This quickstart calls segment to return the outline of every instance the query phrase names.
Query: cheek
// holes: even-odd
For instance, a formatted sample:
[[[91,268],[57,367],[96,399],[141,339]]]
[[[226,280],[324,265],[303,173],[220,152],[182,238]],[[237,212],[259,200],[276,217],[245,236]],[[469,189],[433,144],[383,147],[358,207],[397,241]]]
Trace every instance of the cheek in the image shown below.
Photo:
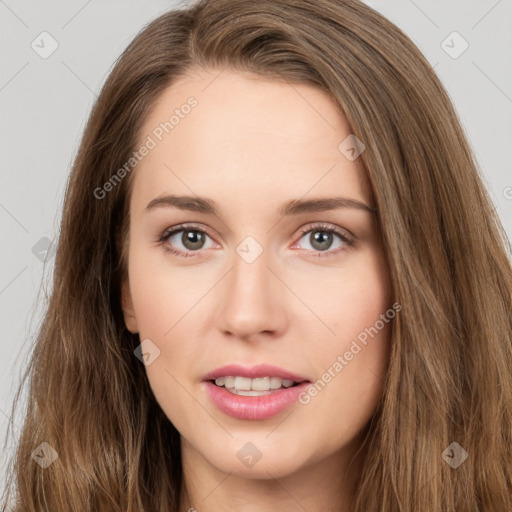
[[[163,340],[171,337],[176,325],[181,328],[186,322],[180,322],[194,306],[200,297],[201,290],[197,279],[190,279],[190,275],[185,271],[173,268],[163,248],[147,248],[135,249],[130,253],[129,276],[132,299],[141,338],[153,338]],[[138,245],[143,245],[143,241]]]
[[[317,331],[317,335],[312,335],[310,340],[322,339],[322,345],[316,344],[314,351],[325,349],[326,354],[331,354],[335,351],[348,349],[351,341],[360,335],[364,338],[365,329],[370,328],[392,306],[392,295],[387,267],[383,254],[379,251],[369,249],[354,254],[343,264],[336,268],[323,269],[312,276],[308,273],[304,272],[296,289],[298,296],[304,299],[313,314],[309,316],[310,329]],[[295,319],[298,323],[304,323],[304,316]]]
[[[187,389],[192,376],[195,362],[203,350],[204,337],[199,332],[201,325],[201,299],[211,287],[211,281],[204,276],[197,275],[191,280],[190,270],[173,268],[162,254],[155,250],[138,252],[134,250],[130,255],[129,280],[140,340],[150,339],[160,351],[158,357],[145,368],[152,391],[157,401],[174,425],[179,429],[185,427],[182,423],[183,419],[196,417],[199,413],[196,402],[191,397]]]
[[[302,404],[313,414],[325,414],[337,420],[332,426],[334,436],[341,432],[355,434],[370,418],[382,393],[385,376],[389,360],[391,327],[396,312],[392,307],[392,297],[386,263],[381,252],[359,253],[357,260],[351,266],[329,274],[327,279],[316,279],[316,287],[309,287],[308,304],[319,318],[309,323],[309,335],[304,337],[310,341],[310,345],[306,350],[311,355],[316,367],[317,383],[303,398]],[[308,283],[304,281],[302,286],[305,294]]]
[[[199,345],[204,338],[199,333],[200,325],[198,299],[200,290],[189,284],[196,291],[181,293],[179,279],[173,279],[163,273],[154,274],[148,273],[141,286],[133,285],[134,303],[140,339],[149,339],[160,349],[160,355],[155,364],[147,367],[148,377],[169,380],[169,373],[179,375],[181,381],[183,377],[188,375],[187,371],[201,349]],[[162,374],[157,372],[160,368],[167,371]]]
[[[159,348],[159,356],[150,364],[145,367],[150,387],[156,400],[168,418],[179,431],[189,431],[193,425],[193,419],[200,415],[196,402],[190,398],[188,382],[199,348],[195,342],[198,338],[194,333],[197,323],[192,321],[194,311],[188,303],[191,296],[178,291],[177,280],[170,280],[166,273],[147,270],[138,275],[137,282],[133,282],[132,290],[140,340],[149,339]]]

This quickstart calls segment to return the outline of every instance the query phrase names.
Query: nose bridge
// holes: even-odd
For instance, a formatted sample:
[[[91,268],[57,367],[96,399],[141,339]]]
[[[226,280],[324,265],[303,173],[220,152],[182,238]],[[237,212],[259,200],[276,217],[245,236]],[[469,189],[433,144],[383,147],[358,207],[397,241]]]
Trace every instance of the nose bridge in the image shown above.
[[[219,326],[222,331],[227,331],[239,337],[244,338],[266,331],[274,331],[280,329],[280,322],[284,319],[282,299],[278,281],[268,267],[270,265],[268,252],[263,251],[258,255],[250,251],[255,251],[257,247],[249,245],[244,247],[243,242],[237,249],[237,253],[233,256],[232,269],[226,277],[219,312]]]

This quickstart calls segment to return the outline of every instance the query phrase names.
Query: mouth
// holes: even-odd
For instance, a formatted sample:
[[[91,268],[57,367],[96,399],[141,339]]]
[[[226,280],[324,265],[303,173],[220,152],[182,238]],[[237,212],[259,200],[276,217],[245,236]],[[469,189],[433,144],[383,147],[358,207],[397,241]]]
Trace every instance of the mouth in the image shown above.
[[[237,364],[231,364],[213,371],[203,377],[203,386],[212,403],[220,412],[237,419],[246,420],[263,420],[271,418],[291,407],[299,401],[299,396],[311,385],[311,380],[273,365],[263,364],[251,367],[247,367]]]
[[[251,379],[251,378],[240,376],[225,376],[210,380],[208,381],[217,387],[222,388],[235,395],[256,397],[260,396],[264,396],[297,386],[302,382],[308,382],[304,380],[300,382],[273,376],[260,377]]]

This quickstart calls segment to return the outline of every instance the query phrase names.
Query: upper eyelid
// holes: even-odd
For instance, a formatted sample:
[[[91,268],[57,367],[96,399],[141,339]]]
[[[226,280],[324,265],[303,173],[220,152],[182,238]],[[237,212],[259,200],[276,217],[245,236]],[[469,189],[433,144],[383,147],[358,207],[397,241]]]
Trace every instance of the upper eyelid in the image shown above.
[[[199,225],[191,224],[179,224],[179,225],[169,228],[163,231],[162,237],[168,237],[182,231],[199,231],[203,232],[213,239],[214,237],[210,234],[208,230],[203,227]]]
[[[316,229],[319,230],[323,229],[335,232],[335,233],[340,234],[340,233],[346,236],[351,239],[355,239],[357,237],[348,230],[327,222],[323,222],[319,221],[321,222],[307,224],[299,229],[299,233],[303,234]]]

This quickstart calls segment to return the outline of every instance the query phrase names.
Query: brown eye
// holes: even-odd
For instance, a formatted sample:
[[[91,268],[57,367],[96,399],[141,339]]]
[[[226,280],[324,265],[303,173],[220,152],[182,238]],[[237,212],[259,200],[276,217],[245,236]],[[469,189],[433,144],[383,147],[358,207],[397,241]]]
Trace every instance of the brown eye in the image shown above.
[[[312,231],[310,235],[308,240],[312,247],[320,251],[324,251],[330,249],[333,242],[333,238],[334,238],[333,234],[326,231]]]
[[[183,230],[180,241],[185,247],[188,250],[196,250],[200,249],[204,246],[206,234],[195,230]]]
[[[203,230],[192,226],[190,227],[179,226],[165,232],[158,240],[164,247],[167,251],[180,256],[192,256],[194,252],[199,253],[201,249],[211,248],[213,244],[210,236]],[[210,245],[207,244],[209,240]]]
[[[338,250],[346,250],[354,245],[354,241],[353,237],[332,226],[320,225],[322,226],[309,226],[301,231],[302,236],[292,248],[297,248],[298,244],[303,245],[306,250],[314,252],[318,256],[322,256],[323,251],[329,255],[338,252]],[[304,242],[299,242],[304,239]]]

